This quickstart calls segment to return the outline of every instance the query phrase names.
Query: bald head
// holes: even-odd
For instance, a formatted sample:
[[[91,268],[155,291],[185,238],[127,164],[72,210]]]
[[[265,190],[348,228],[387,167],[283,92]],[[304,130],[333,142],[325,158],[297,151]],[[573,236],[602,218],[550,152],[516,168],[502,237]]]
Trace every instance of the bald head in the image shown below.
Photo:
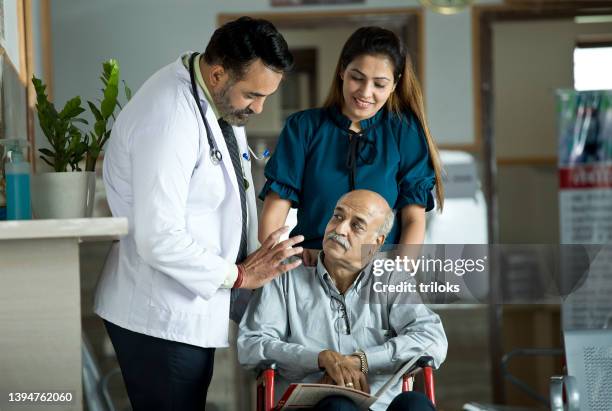
[[[385,199],[377,193],[367,190],[356,190],[343,195],[337,203],[332,216],[326,227],[323,245],[325,260],[333,265],[338,264],[356,271],[363,267],[361,250],[363,245],[371,245],[380,246],[384,243],[386,236],[392,227],[394,218],[393,213]]]
[[[355,205],[361,208],[372,218],[382,217],[382,222],[377,230],[378,234],[383,235],[386,237],[392,229],[394,221],[394,213],[383,196],[371,190],[359,189],[344,194],[338,201],[337,206],[344,202]]]

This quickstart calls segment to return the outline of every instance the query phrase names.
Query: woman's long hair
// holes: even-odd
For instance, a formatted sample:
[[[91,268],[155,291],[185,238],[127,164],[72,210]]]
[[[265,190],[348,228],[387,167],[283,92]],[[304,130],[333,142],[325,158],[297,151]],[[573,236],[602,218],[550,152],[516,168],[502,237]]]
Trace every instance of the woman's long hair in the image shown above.
[[[425,135],[435,174],[436,196],[439,211],[443,209],[444,193],[442,178],[442,168],[438,150],[430,131],[426,119],[422,92],[411,63],[399,38],[391,31],[378,27],[362,27],[357,30],[349,37],[342,50],[329,93],[324,103],[324,107],[343,107],[344,103],[342,88],[343,82],[340,76],[353,60],[363,55],[377,56],[382,55],[388,58],[394,65],[394,80],[396,87],[386,102],[386,108],[389,112],[401,115],[413,112],[419,121]]]

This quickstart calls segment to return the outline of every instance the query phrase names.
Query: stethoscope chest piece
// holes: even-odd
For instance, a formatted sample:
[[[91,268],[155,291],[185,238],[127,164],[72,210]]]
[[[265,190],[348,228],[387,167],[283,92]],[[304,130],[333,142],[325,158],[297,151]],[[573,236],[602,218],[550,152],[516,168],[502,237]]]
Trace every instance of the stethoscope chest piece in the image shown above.
[[[213,165],[219,165],[222,160],[222,155],[220,151],[215,147],[216,148],[211,148],[210,153],[211,163],[212,161]]]
[[[189,66],[190,78],[192,89],[197,106],[206,129],[208,143],[210,147],[210,157],[212,164],[216,166],[220,164],[222,160],[222,154],[218,148],[214,140],[211,128],[206,118],[205,113],[202,106],[200,102],[199,95],[196,83],[194,69],[194,60],[198,53],[193,53],[190,57],[189,62]]]

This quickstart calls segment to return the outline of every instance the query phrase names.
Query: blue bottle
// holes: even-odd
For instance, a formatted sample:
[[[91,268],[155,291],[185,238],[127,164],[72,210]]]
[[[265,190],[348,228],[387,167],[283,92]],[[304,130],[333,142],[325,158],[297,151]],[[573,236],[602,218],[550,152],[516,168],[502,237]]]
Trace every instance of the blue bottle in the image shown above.
[[[7,215],[6,204],[6,187],[5,189],[6,184],[4,176],[3,168],[0,163],[0,221],[6,220]]]
[[[28,146],[27,141],[20,139],[7,139],[5,140],[0,140],[0,144],[5,146],[4,174],[6,181],[6,214],[7,220],[28,220],[32,218],[30,188],[30,164],[24,158],[22,149]]]

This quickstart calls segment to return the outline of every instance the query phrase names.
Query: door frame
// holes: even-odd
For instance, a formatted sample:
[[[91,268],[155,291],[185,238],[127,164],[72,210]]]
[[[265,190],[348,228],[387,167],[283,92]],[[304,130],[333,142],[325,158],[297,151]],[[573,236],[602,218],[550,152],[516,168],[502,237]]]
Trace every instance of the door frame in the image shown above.
[[[612,2],[595,1],[546,3],[539,0],[506,0],[506,4],[498,5],[477,5],[471,8],[472,27],[474,107],[475,140],[481,143],[485,197],[487,205],[488,233],[489,243],[499,243],[499,215],[496,182],[498,164],[540,165],[556,164],[556,158],[520,158],[498,161],[495,154],[495,132],[493,122],[493,112],[494,96],[492,27],[496,22],[519,21],[549,20],[590,15],[605,15],[612,14]],[[507,401],[501,364],[504,353],[502,347],[503,338],[502,331],[503,307],[493,302],[500,301],[501,277],[497,267],[490,266],[491,301],[489,315],[490,349],[493,402],[503,404]]]
[[[416,7],[409,7],[405,8],[395,8],[383,9],[322,11],[279,12],[246,13],[234,14],[222,13],[217,16],[217,22],[219,26],[245,15],[270,21],[281,31],[285,29],[305,28],[314,29],[323,27],[352,26],[356,27],[368,25],[394,26],[398,35],[404,40],[413,63],[416,74],[423,89],[425,84],[424,47],[424,12],[422,8]]]

